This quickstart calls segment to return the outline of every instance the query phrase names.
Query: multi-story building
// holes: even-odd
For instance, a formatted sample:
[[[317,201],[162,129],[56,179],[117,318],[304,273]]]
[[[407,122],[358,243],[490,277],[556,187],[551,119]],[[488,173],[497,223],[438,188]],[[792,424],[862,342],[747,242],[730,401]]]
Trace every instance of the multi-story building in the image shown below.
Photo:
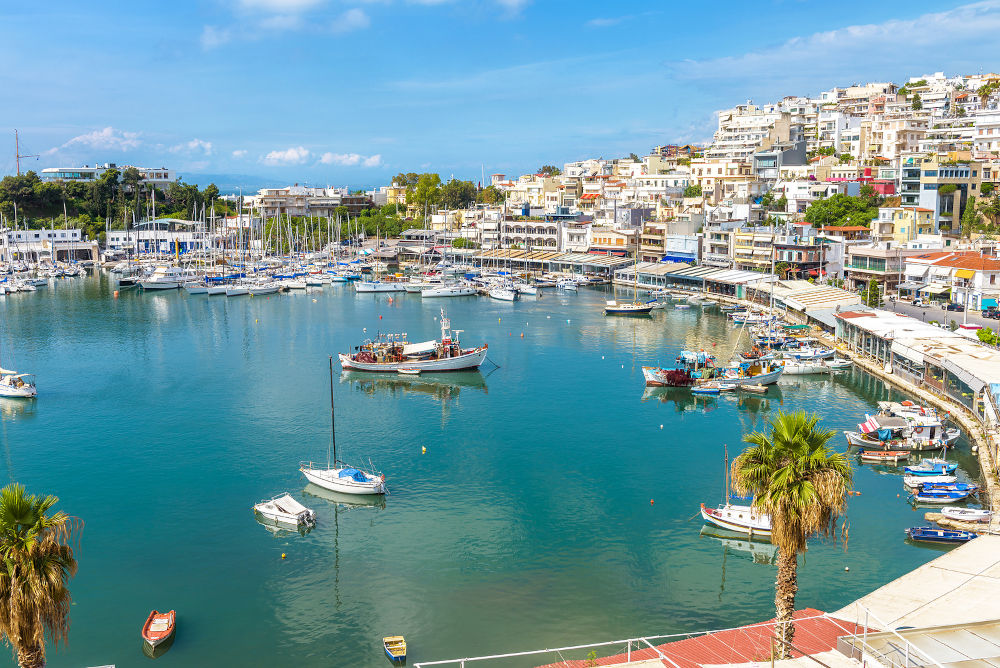
[[[980,162],[950,159],[936,154],[919,159],[920,175],[920,186],[919,207],[933,210],[937,229],[958,230],[960,218],[969,200],[979,196],[982,178]]]
[[[81,229],[39,229],[17,230],[0,228],[0,258],[31,262],[50,261],[99,260],[97,242],[85,240]]]
[[[746,228],[734,231],[732,235],[732,251],[735,269],[759,271],[770,271],[774,255],[774,244],[778,235],[773,229],[761,228]]]
[[[780,111],[777,105],[767,105],[761,108],[750,103],[718,112],[718,127],[711,145],[704,151],[705,158],[712,159],[748,162],[752,153],[761,148],[769,148],[774,142],[791,140],[791,114]]]
[[[1000,259],[973,251],[937,251],[908,257],[905,264],[906,290],[911,294],[917,294],[941,300],[950,300],[972,310],[978,310],[997,305],[1000,295]]]
[[[121,172],[134,166],[128,165],[119,166],[114,163],[107,163],[103,165],[76,167],[56,167],[44,168],[39,175],[42,181],[73,181],[84,182],[97,181],[107,170],[114,169]],[[143,183],[151,184],[164,189],[171,183],[177,181],[178,177],[173,170],[163,167],[159,168],[135,167],[139,172]]]
[[[874,242],[894,242],[896,246],[916,238],[920,235],[933,234],[936,229],[933,210],[919,207],[881,207],[877,218],[873,219],[871,225],[871,237]]]
[[[608,227],[595,227],[591,228],[591,239],[589,252],[595,254],[627,256],[635,251],[636,230],[632,229],[627,230]]]
[[[865,288],[873,277],[876,281],[884,294],[896,292],[898,285],[903,282],[904,268],[906,258],[926,252],[918,249],[910,249],[890,244],[873,244],[871,245],[852,245],[847,248],[844,269],[848,289],[857,291]]]
[[[786,275],[801,278],[818,278],[821,271],[825,271],[825,255],[827,247],[826,243],[816,235],[814,230],[805,224],[800,226],[799,233],[791,234],[783,234],[776,237],[773,244],[775,265],[783,264],[786,268]]]
[[[364,194],[352,194],[345,188],[320,188],[295,185],[283,188],[267,188],[259,190],[252,203],[266,218],[281,216],[307,216],[334,217],[338,207],[345,206],[348,210],[350,216],[357,216],[361,211],[375,207],[372,199]]]

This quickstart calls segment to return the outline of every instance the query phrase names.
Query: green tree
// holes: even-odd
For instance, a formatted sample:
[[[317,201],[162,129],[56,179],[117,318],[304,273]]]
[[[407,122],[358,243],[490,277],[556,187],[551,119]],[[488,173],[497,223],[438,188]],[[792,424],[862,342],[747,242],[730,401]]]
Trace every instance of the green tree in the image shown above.
[[[983,196],[987,196],[992,194],[995,188],[995,184],[990,182],[985,182],[981,184],[980,192]]]
[[[804,219],[815,227],[854,225],[869,226],[872,220],[878,216],[878,210],[879,198],[874,195],[874,189],[866,190],[872,186],[867,186],[862,188],[862,193],[870,192],[872,196],[866,196],[854,197],[839,193],[827,198],[814,201],[806,210]]]
[[[793,615],[797,590],[797,555],[805,551],[808,537],[816,535],[831,536],[836,535],[836,522],[846,509],[846,498],[851,486],[853,472],[844,454],[836,452],[827,446],[835,431],[819,428],[817,416],[802,412],[788,413],[780,412],[770,423],[770,434],[755,431],[743,439],[751,445],[733,460],[731,471],[734,487],[741,495],[752,495],[754,510],[771,518],[771,541],[779,550],[775,588],[777,659],[789,658],[794,635]]]
[[[440,188],[440,201],[443,206],[448,209],[462,209],[467,207],[475,202],[477,193],[476,185],[470,181],[461,181],[453,179]]]
[[[422,210],[438,204],[441,192],[441,180],[438,174],[425,173],[420,175],[416,185],[411,192],[407,193],[407,203],[415,205]]]
[[[561,174],[561,170],[553,165],[543,165],[537,173],[542,175],[551,177],[553,176],[557,176]]]
[[[787,198],[784,194],[775,201],[775,209],[782,211],[787,211],[788,202]]]
[[[881,306],[882,298],[880,287],[876,279],[872,277],[863,291],[862,296],[863,303],[868,306],[874,308]]]
[[[497,205],[502,203],[506,198],[506,193],[494,185],[490,185],[479,192],[478,197],[478,202],[493,205]]]
[[[772,192],[768,191],[761,198],[761,206],[766,210],[770,210],[773,205],[775,200],[774,196]]]
[[[203,191],[200,198],[203,203],[210,203],[219,198],[219,188],[214,183],[210,183]]]
[[[39,668],[45,665],[45,638],[46,632],[55,644],[67,639],[71,598],[66,583],[78,570],[71,546],[73,527],[69,517],[62,512],[49,512],[58,500],[55,496],[40,497],[27,494],[23,485],[12,483],[0,490],[0,547],[4,568],[0,570],[0,637],[12,647],[22,668]]]
[[[922,110],[922,101],[920,97],[919,93],[914,93],[913,98],[911,105],[912,110]]]
[[[976,199],[970,198],[967,203],[960,220],[961,224],[961,232],[963,237],[971,237],[972,232],[976,229],[982,217],[977,210]]]
[[[703,195],[702,187],[698,184],[691,184],[684,188],[683,193],[683,197],[688,198],[698,197],[702,197]]]

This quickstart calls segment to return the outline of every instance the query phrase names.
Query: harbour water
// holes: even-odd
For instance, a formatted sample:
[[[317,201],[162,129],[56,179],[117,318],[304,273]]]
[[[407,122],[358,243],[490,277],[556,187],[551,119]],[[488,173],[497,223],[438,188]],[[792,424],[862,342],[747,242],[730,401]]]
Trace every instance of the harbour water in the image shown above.
[[[852,429],[889,391],[881,381],[856,370],[827,377],[789,377],[765,397],[692,397],[682,390],[644,390],[640,366],[670,363],[680,349],[702,347],[728,353],[735,328],[716,312],[668,309],[646,319],[604,317],[605,291],[545,292],[540,299],[507,304],[478,298],[421,301],[416,295],[358,295],[346,285],[258,298],[127,292],[112,300],[109,279],[103,275],[54,282],[40,293],[11,295],[0,301],[0,352],[4,361],[38,375],[39,399],[0,405],[5,478],[60,497],[60,508],[84,520],[68,647],[49,648],[49,666],[144,665],[138,630],[151,608],[178,610],[178,638],[157,665],[383,666],[382,635],[406,634],[411,662],[738,625],[772,617],[774,572],[768,545],[703,535],[698,503],[716,504],[723,492],[723,444],[736,455],[743,434],[764,424],[778,409],[815,411],[829,428]],[[338,447],[344,460],[371,460],[386,473],[390,494],[382,505],[354,506],[307,492],[298,461],[326,459],[329,431],[327,358],[379,331],[406,331],[411,341],[436,338],[439,307],[444,306],[467,346],[489,342],[491,360],[480,373],[409,377],[336,373]],[[855,474],[859,495],[849,499],[849,546],[812,541],[801,567],[798,606],[834,610],[940,553],[904,543],[903,528],[923,524],[923,511],[910,508],[899,475],[867,465]],[[270,532],[254,520],[252,503],[287,490],[319,513],[318,526],[306,535]],[[978,473],[964,440],[954,456],[967,477]]]

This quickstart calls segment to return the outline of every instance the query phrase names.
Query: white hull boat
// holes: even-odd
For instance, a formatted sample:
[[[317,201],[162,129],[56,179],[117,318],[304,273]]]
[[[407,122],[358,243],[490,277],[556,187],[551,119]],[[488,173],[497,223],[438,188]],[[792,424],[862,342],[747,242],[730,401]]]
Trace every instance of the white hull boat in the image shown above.
[[[556,284],[559,289],[573,291],[578,291],[578,286],[575,282],[567,281],[560,281]]]
[[[442,298],[451,297],[472,296],[477,294],[476,288],[461,286],[445,286],[443,287],[426,288],[421,291],[422,298]]]
[[[620,303],[614,300],[608,300],[604,309],[604,315],[649,315],[653,308],[653,305],[637,302],[628,303],[624,301]]]
[[[957,477],[950,475],[939,475],[937,476],[904,476],[903,482],[906,487],[913,489],[919,489],[922,485],[930,483],[936,483],[951,484],[957,482]]]
[[[227,291],[227,286],[223,285],[209,285],[206,291],[209,296],[220,295],[226,295]]]
[[[34,379],[31,374],[18,374],[12,371],[0,369],[0,397],[7,398],[31,398],[37,396],[37,391]]]
[[[714,509],[701,505],[701,515],[704,521],[719,527],[751,536],[771,536],[771,524],[769,516],[760,516],[749,506],[726,504],[721,505]]]
[[[351,467],[344,466],[320,467],[310,462],[301,464],[300,470],[309,482],[320,487],[331,491],[355,495],[373,495],[386,493],[384,475],[376,475]]]
[[[786,361],[784,364],[784,375],[801,375],[824,374],[829,373],[830,369],[821,362],[817,361]]]
[[[253,296],[273,294],[278,292],[281,288],[280,284],[274,283],[265,283],[265,284],[250,286],[248,289],[249,294]]]
[[[517,293],[514,289],[506,288],[490,288],[488,292],[490,298],[502,301],[515,301],[517,298]]]
[[[307,287],[307,282],[303,280],[297,279],[286,279],[281,282],[286,288],[291,289],[300,289],[305,290]]]
[[[947,507],[941,509],[941,514],[948,519],[969,522],[990,522],[992,517],[992,511],[985,509],[966,508],[956,507]]]
[[[266,519],[279,524],[294,526],[313,524],[315,520],[315,512],[299,503],[289,493],[284,493],[267,500],[261,501],[253,506],[254,511]]]
[[[227,286],[225,293],[227,297],[240,296],[249,294],[249,289],[245,286]]]
[[[184,285],[184,290],[189,294],[208,294],[208,288],[206,285],[198,283],[189,283]]]
[[[378,281],[358,281],[354,283],[355,291],[359,293],[402,292],[406,291],[404,284],[400,283],[390,283]]]
[[[539,290],[535,286],[524,283],[519,283],[514,286],[514,288],[518,293],[518,294],[534,296],[537,296]]]
[[[405,360],[394,363],[364,362],[356,360],[345,354],[340,354],[339,359],[343,369],[374,372],[397,372],[400,368],[409,369],[418,369],[423,372],[438,372],[459,371],[477,368],[484,362],[488,349],[484,346],[455,356],[440,359],[416,360]]]
[[[722,377],[711,379],[711,382],[717,383],[722,387],[732,386],[737,387],[741,385],[768,385],[776,383],[785,370],[781,367],[777,367],[775,370],[755,375],[742,377]]]

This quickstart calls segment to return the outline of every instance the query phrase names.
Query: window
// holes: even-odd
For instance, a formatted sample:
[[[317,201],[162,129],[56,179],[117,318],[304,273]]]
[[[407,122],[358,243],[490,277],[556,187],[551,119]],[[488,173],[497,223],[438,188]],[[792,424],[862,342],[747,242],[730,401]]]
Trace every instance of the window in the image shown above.
[[[938,174],[937,170],[924,170],[923,175],[926,177],[936,177]]]

